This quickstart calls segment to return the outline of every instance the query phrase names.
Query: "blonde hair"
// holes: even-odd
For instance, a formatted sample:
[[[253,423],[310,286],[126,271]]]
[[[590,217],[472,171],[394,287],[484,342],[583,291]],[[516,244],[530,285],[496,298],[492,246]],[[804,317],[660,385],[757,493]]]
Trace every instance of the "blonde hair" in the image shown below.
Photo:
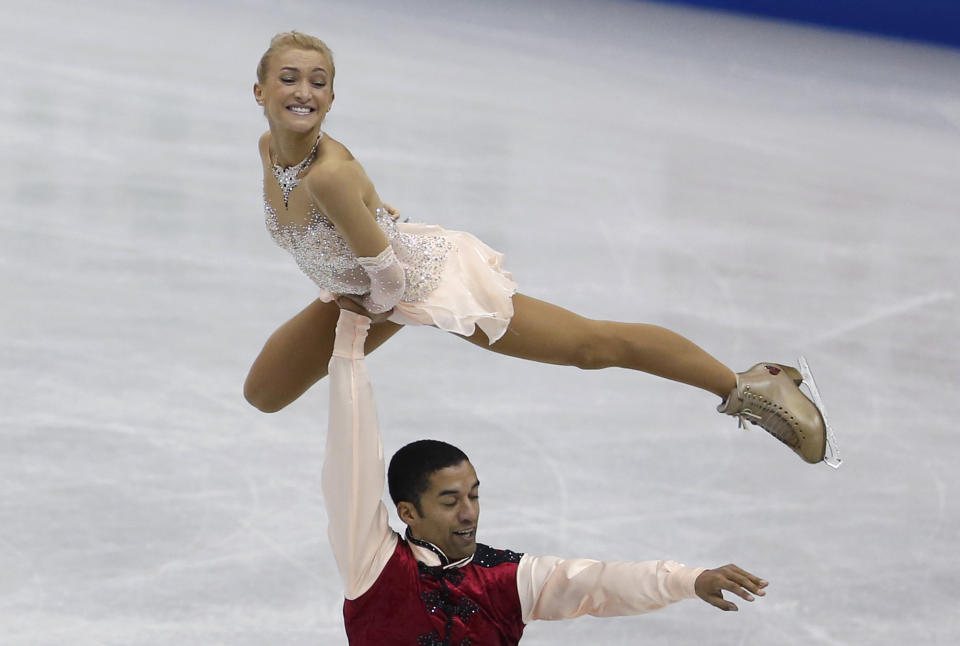
[[[323,41],[315,37],[295,31],[290,31],[277,34],[271,39],[269,47],[263,55],[257,67],[257,73],[258,83],[264,84],[270,57],[277,52],[287,48],[311,50],[319,52],[327,58],[330,66],[330,84],[332,89],[335,73],[335,69],[332,51]]]

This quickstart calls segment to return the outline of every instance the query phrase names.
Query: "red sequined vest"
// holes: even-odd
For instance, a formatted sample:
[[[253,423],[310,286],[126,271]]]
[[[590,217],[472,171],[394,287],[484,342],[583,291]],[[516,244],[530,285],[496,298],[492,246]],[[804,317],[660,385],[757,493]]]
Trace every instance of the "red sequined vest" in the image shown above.
[[[418,563],[406,541],[401,539],[386,566],[372,587],[357,599],[344,601],[344,614],[346,632],[351,646],[510,646],[518,644],[524,628],[517,586],[516,573],[521,554],[505,550],[497,550],[478,543],[472,562],[461,568],[442,569]]]

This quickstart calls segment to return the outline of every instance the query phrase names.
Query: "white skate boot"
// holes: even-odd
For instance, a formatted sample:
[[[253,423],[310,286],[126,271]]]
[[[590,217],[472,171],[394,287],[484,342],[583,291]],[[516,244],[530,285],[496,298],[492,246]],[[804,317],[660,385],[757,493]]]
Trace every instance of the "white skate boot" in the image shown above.
[[[737,374],[737,386],[717,409],[721,412],[738,417],[742,427],[745,420],[761,427],[789,447],[808,463],[817,463],[823,461],[835,468],[839,467],[841,460],[834,436],[828,424],[820,395],[805,359],[799,358],[800,369],[773,363],[760,363],[745,372]],[[809,398],[799,387],[802,383],[810,390]]]

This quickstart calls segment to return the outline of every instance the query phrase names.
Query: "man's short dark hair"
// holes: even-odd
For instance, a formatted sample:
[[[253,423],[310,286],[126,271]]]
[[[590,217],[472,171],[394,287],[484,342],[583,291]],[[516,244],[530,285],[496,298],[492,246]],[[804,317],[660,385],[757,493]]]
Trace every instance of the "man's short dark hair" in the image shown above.
[[[414,504],[418,512],[422,513],[420,506],[420,497],[428,489],[430,475],[436,471],[468,460],[466,454],[455,446],[436,440],[419,440],[406,445],[397,451],[391,459],[388,469],[388,485],[391,498],[395,504],[404,501]]]

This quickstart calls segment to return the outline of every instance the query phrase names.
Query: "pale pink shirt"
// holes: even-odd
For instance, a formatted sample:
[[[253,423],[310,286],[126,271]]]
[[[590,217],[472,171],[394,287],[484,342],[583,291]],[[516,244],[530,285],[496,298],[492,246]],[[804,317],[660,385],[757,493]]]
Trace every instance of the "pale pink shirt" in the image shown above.
[[[382,500],[385,483],[385,466],[374,401],[364,359],[364,342],[370,322],[367,318],[342,309],[338,323],[334,350],[329,365],[330,397],[329,424],[322,482],[329,520],[328,533],[347,599],[356,599],[372,586],[393,554],[400,536],[389,527],[387,510]],[[596,616],[633,615],[655,610],[680,600],[695,597],[694,582],[704,568],[690,568],[673,561],[617,562],[524,555],[518,564],[517,583],[523,621],[564,619],[588,614]],[[430,566],[440,565],[438,554],[409,542],[416,559]],[[471,561],[469,557],[450,566],[459,568]]]

